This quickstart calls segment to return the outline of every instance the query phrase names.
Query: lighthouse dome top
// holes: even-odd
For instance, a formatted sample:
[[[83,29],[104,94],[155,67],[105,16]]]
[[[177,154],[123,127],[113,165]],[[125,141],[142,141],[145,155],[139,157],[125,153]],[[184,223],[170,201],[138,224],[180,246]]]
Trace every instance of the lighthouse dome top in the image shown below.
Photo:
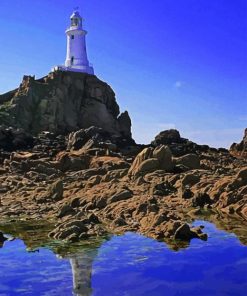
[[[78,10],[75,10],[72,14],[70,18],[70,19],[77,18],[83,19],[82,18],[80,15],[80,14]]]
[[[82,29],[82,22],[83,20],[78,10],[74,10],[74,11],[70,17],[71,23],[71,27],[77,27],[78,29]]]

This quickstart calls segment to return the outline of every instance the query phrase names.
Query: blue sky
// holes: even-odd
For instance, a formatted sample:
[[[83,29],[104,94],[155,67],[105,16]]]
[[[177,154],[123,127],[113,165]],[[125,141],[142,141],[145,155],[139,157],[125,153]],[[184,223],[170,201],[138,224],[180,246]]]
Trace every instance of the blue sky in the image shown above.
[[[247,0],[228,1],[224,0],[120,0],[116,1],[110,0],[71,1],[57,0],[0,0],[0,94],[18,86],[24,74],[34,74],[38,77],[46,75],[54,65],[65,63],[66,41],[64,32],[69,23],[69,17],[74,7],[78,5],[85,19],[85,27],[88,31],[87,40],[89,60],[94,65],[96,76],[109,83],[113,88],[122,111],[128,110],[132,119],[133,135],[137,142],[149,143],[159,131],[169,128],[177,128],[183,136],[202,144],[209,144],[216,147],[227,147],[234,141],[239,142],[243,135],[243,131],[247,123]]]

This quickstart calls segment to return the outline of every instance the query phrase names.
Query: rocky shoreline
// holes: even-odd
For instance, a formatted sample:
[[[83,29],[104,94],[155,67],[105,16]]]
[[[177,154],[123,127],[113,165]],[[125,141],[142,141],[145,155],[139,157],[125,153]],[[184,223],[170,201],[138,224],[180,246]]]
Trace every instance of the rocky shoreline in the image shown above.
[[[246,132],[242,143],[233,145],[230,150],[211,148],[205,145],[199,145],[181,137],[177,130],[162,131],[150,145],[138,145],[131,137],[131,123],[127,112],[120,115],[114,95],[107,85],[92,77],[82,76],[71,77],[57,73],[37,81],[26,76],[19,89],[0,97],[0,101],[6,113],[2,118],[0,133],[0,219],[21,220],[46,220],[55,223],[54,229],[50,231],[49,236],[54,239],[73,242],[95,236],[101,236],[107,233],[122,233],[128,231],[134,231],[153,238],[170,242],[178,240],[187,242],[194,238],[206,240],[207,236],[201,227],[191,227],[190,222],[206,212],[214,215],[231,217],[240,221],[247,221],[247,179]],[[48,120],[37,122],[32,112],[35,100],[36,111]],[[96,126],[95,114],[100,111],[102,116],[101,121]],[[53,99],[49,103],[45,92],[48,90]],[[76,108],[81,108],[80,112],[71,113]],[[79,114],[87,114],[82,121]],[[5,122],[11,119],[11,127]],[[44,97],[35,93],[37,89]],[[69,97],[73,104],[68,103]],[[24,112],[26,116],[17,112]]]
[[[1,218],[48,220],[57,222],[55,228],[50,232],[49,236],[56,239],[73,242],[93,236],[99,236],[109,233],[122,233],[126,231],[134,231],[156,239],[163,240],[177,239],[188,241],[192,238],[208,239],[206,235],[201,228],[190,227],[188,223],[190,217],[195,217],[205,211],[220,211],[230,216],[240,219],[247,220],[247,160],[233,157],[227,150],[200,146],[182,139],[177,131],[171,130],[157,136],[162,139],[159,143],[144,147],[136,145],[128,149],[122,148],[103,138],[103,130],[93,127],[70,135],[64,139],[67,149],[63,150],[65,145],[59,143],[59,138],[50,133],[44,133],[40,136],[38,144],[30,149],[1,153],[0,182],[1,182],[0,209]],[[83,138],[88,134],[92,135],[84,145]],[[186,154],[178,157],[173,154],[183,154],[184,150]],[[172,139],[175,133],[180,136]],[[52,139],[53,147],[48,139]],[[176,146],[178,151],[173,151]]]

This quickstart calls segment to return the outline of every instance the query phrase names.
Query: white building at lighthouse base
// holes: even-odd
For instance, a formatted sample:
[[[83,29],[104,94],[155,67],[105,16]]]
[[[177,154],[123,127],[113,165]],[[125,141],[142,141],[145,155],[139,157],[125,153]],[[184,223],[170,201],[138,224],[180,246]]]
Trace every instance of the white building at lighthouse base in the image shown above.
[[[84,67],[86,66],[81,66],[80,68],[78,67],[79,68],[71,67],[67,67],[63,65],[59,65],[52,68],[53,73],[55,71],[66,71],[77,72],[86,73],[92,75],[94,75],[94,71],[93,66],[89,66],[91,65]]]

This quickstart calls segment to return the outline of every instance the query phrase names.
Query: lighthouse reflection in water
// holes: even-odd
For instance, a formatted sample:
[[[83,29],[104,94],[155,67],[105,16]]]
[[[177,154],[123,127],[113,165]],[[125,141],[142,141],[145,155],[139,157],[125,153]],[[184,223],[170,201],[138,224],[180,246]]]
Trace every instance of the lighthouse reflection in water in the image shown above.
[[[104,240],[100,246],[83,248],[78,250],[74,253],[70,251],[64,255],[55,255],[49,248],[40,248],[38,252],[26,252],[24,243],[20,240],[6,242],[0,250],[1,267],[0,272],[0,295],[78,295],[82,296],[93,295],[128,295],[132,296],[145,295],[164,296],[164,290],[166,295],[246,295],[247,283],[247,247],[241,243],[235,235],[218,229],[212,223],[197,221],[195,225],[204,225],[209,237],[207,242],[196,239],[191,240],[190,244],[174,251],[173,246],[144,237],[134,233],[127,233],[121,236],[113,236],[108,240]],[[246,237],[240,240],[247,241]]]

